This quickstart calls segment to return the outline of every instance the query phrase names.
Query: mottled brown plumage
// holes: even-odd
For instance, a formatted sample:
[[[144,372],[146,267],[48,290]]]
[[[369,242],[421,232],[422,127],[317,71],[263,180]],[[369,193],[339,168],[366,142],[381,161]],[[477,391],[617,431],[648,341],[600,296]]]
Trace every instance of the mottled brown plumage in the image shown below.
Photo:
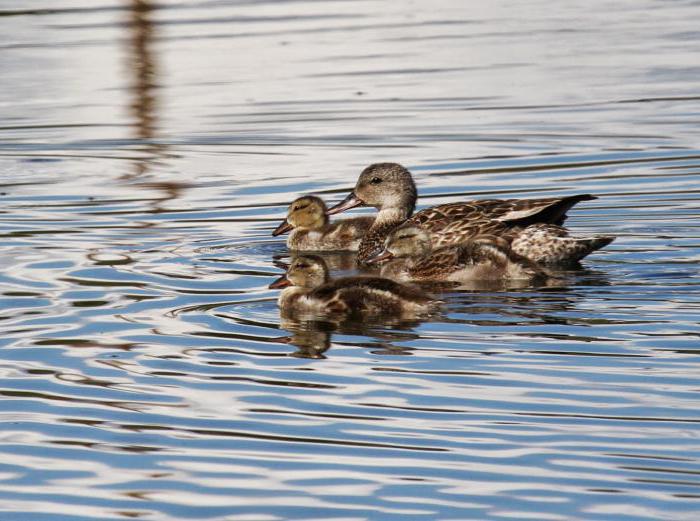
[[[445,246],[432,250],[430,232],[413,225],[403,225],[391,233],[386,240],[384,251],[369,261],[389,259],[382,267],[380,275],[397,280],[428,281],[433,280],[463,282],[482,280],[531,280],[537,278],[546,278],[547,274],[533,262],[512,252],[506,240],[495,236],[480,236],[458,245]]]
[[[515,236],[511,244],[512,251],[521,255],[526,255],[535,262],[546,265],[560,265],[575,264],[590,253],[611,243],[615,237],[607,236],[579,237],[571,237],[566,229],[559,226],[543,224],[535,224],[525,228]]]
[[[439,309],[440,301],[418,289],[386,278],[365,276],[344,277],[333,280],[329,278],[328,270],[321,258],[316,256],[303,256],[295,258],[286,274],[272,283],[270,288],[285,288],[280,295],[278,302],[280,307],[286,314],[301,313],[316,315],[338,315],[361,318],[381,318],[386,316],[408,318],[424,315]]]
[[[360,243],[358,251],[358,262],[363,263],[380,252],[389,233],[402,224],[415,225],[429,232],[433,248],[459,244],[478,236],[493,235],[503,239],[510,243],[522,236],[519,247],[512,250],[532,260],[548,263],[567,263],[575,261],[566,257],[567,250],[577,260],[612,241],[613,237],[598,237],[586,239],[568,239],[577,241],[575,249],[572,242],[569,249],[562,248],[563,241],[554,242],[556,227],[566,233],[560,226],[566,219],[567,211],[578,202],[595,199],[593,195],[585,194],[558,198],[487,200],[445,204],[425,209],[411,216],[416,202],[416,189],[410,172],[400,165],[392,163],[379,163],[367,167],[361,174],[353,191],[340,203],[329,210],[329,214],[338,213],[357,206],[375,206],[379,211],[374,223]],[[547,243],[546,236],[542,231],[530,230],[531,225],[549,224],[552,241]],[[538,249],[531,251],[526,248],[529,242]],[[558,252],[546,252],[549,245]]]
[[[327,208],[323,200],[315,196],[307,195],[297,199],[290,204],[286,220],[281,223],[273,233],[273,235],[278,235],[292,229],[287,239],[287,245],[290,250],[305,251],[356,251],[362,238],[369,229],[374,221],[374,217],[358,217],[330,223],[327,214]]]

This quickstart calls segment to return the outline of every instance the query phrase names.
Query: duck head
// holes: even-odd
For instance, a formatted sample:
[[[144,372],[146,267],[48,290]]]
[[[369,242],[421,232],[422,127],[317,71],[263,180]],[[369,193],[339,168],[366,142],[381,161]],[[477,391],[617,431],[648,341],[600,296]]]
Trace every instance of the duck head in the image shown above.
[[[414,209],[417,197],[415,184],[409,171],[401,165],[394,163],[377,163],[369,166],[362,171],[352,192],[342,201],[327,211],[330,216],[358,206],[371,206],[380,210],[387,209],[398,209],[406,213],[405,218],[411,215]]]
[[[321,257],[308,255],[295,258],[287,270],[286,274],[273,281],[269,286],[270,289],[276,289],[294,286],[309,289],[315,288],[327,282],[329,278],[328,268]]]
[[[385,241],[384,249],[376,255],[366,261],[368,264],[377,263],[394,258],[419,258],[424,257],[430,254],[432,249],[430,233],[416,226],[402,226],[391,232]]]
[[[304,229],[319,229],[329,222],[326,214],[327,208],[323,200],[315,196],[308,195],[296,199],[290,205],[288,209],[287,217],[271,234],[275,236],[285,233],[295,228]]]

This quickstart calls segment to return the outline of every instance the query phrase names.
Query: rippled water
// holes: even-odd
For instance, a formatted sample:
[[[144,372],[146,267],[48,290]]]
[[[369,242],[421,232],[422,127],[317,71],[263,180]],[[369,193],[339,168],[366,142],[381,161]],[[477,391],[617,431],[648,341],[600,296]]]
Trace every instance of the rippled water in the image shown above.
[[[0,265],[0,520],[146,519],[478,519],[695,520],[700,518],[700,379],[700,66],[699,4],[693,1],[553,2],[228,1],[168,2],[6,0],[0,7]],[[283,241],[270,236],[291,198],[312,191],[336,201],[348,191],[362,167],[377,161],[400,161],[415,173],[423,206],[467,198],[545,196],[591,192],[602,197],[574,208],[568,223],[575,232],[617,234],[617,242],[590,257],[558,287],[448,293],[446,314],[426,323],[340,327],[281,322],[270,284],[287,255]]]

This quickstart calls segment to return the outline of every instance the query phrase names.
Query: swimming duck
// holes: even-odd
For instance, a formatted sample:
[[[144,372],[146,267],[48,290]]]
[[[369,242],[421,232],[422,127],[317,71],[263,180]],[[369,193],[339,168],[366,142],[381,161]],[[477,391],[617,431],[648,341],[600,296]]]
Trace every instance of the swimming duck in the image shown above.
[[[404,225],[391,232],[385,242],[385,248],[377,255],[369,259],[368,263],[387,261],[381,268],[381,276],[401,281],[430,281],[440,280],[460,282],[469,282],[479,280],[529,280],[547,277],[547,273],[531,261],[513,252],[505,239],[493,236],[480,236],[458,245],[446,246],[433,250],[431,238],[429,232],[414,225]]]
[[[294,259],[286,273],[269,285],[270,288],[284,288],[278,299],[279,306],[284,313],[296,312],[327,315],[339,315],[359,317],[395,317],[408,318],[427,314],[438,309],[440,301],[418,289],[386,278],[366,276],[351,276],[331,280],[324,260],[317,256],[301,256]]]
[[[401,165],[394,163],[377,163],[365,168],[359,178],[353,191],[342,201],[328,210],[329,216],[359,206],[374,206],[379,210],[376,219],[361,241],[358,250],[358,261],[363,263],[380,252],[389,233],[403,223],[417,226],[430,232],[433,248],[461,243],[480,235],[493,235],[504,239],[511,245],[512,251],[535,262],[545,264],[564,264],[573,263],[613,241],[615,237],[599,236],[588,238],[572,238],[561,226],[566,218],[567,211],[578,202],[595,199],[591,194],[585,194],[555,198],[531,199],[483,200],[445,204],[425,209],[413,215],[417,198],[417,191],[410,172]]]
[[[287,245],[289,249],[303,251],[356,251],[362,238],[374,221],[374,217],[359,217],[330,223],[327,213],[327,208],[323,200],[316,196],[308,195],[296,199],[289,205],[287,217],[272,233],[273,237],[292,230],[287,239]]]

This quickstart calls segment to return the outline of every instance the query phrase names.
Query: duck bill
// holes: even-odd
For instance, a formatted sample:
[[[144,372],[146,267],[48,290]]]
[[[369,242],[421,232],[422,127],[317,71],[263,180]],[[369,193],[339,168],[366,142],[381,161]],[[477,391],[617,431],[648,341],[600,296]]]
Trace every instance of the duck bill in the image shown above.
[[[285,233],[290,231],[293,227],[286,219],[272,232],[272,236],[277,236]]]
[[[386,249],[382,251],[366,260],[365,262],[369,264],[375,264],[386,261],[393,258],[393,254]]]
[[[274,281],[269,285],[269,289],[279,289],[287,287],[293,284],[290,282],[286,275],[283,275]]]
[[[327,215],[331,215],[343,212],[352,208],[365,205],[363,201],[356,196],[354,192],[351,192],[348,196],[339,203],[327,210],[326,213]]]

